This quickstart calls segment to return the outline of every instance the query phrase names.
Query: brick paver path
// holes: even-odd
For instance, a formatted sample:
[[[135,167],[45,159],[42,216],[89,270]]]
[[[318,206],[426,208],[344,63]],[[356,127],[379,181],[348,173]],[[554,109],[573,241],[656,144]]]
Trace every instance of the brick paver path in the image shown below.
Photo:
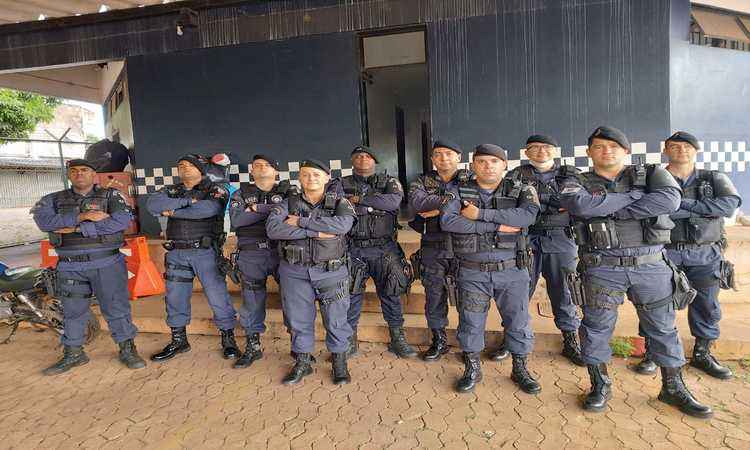
[[[296,387],[281,386],[280,380],[291,365],[287,341],[264,342],[265,358],[248,369],[236,370],[217,353],[218,337],[190,336],[193,351],[164,364],[149,363],[146,369],[131,372],[117,364],[114,344],[104,335],[87,349],[92,363],[57,377],[44,377],[38,372],[60,354],[52,334],[22,330],[12,343],[0,347],[0,448],[48,449],[59,448],[311,448],[319,449],[434,448],[632,448],[750,448],[750,371],[735,364],[736,378],[726,382],[712,380],[688,368],[686,381],[700,399],[709,402],[717,412],[711,422],[689,418],[655,400],[659,387],[659,377],[635,376],[621,359],[611,365],[617,388],[608,413],[598,414],[583,413],[578,407],[579,398],[589,386],[585,368],[576,368],[557,355],[535,354],[529,365],[540,378],[544,390],[538,397],[519,392],[509,379],[510,362],[484,364],[484,381],[474,394],[456,395],[451,386],[463,367],[454,356],[433,364],[395,359],[382,345],[364,344],[362,354],[349,364],[355,382],[341,388],[331,384],[326,352],[319,352],[315,372]],[[162,347],[168,336],[143,334],[137,340],[141,353],[146,356]]]

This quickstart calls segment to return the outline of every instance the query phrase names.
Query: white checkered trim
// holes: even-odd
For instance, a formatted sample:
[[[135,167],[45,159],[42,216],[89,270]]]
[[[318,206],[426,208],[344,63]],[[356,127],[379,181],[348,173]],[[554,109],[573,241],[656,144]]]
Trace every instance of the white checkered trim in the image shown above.
[[[707,146],[700,142],[701,150],[697,156],[696,166],[700,169],[708,169],[726,172],[744,172],[750,160],[746,142],[727,142],[710,141]],[[142,195],[154,192],[164,187],[179,182],[176,166],[167,168],[136,169],[135,178],[135,194]],[[556,157],[566,164],[575,166],[583,171],[588,171],[593,164],[586,154],[587,145],[582,145],[567,149],[558,147]],[[637,142],[631,144],[632,155],[645,155],[645,163],[656,164],[667,162],[662,158],[663,141],[658,149],[648,149],[647,143]],[[230,184],[239,189],[240,183],[251,182],[250,168],[246,165],[231,164],[229,170]],[[279,171],[279,180],[290,180],[292,184],[298,185],[299,161],[290,161],[286,163],[286,170]],[[352,175],[352,167],[343,167],[342,160],[329,160],[333,177]],[[527,160],[523,149],[519,149],[515,152],[511,151],[509,156],[508,169],[514,169]],[[458,167],[468,169],[470,162],[461,162]],[[633,161],[629,155],[625,163],[629,164]],[[471,161],[473,153],[468,153],[468,161]]]
[[[136,190],[137,195],[144,195],[158,191],[162,188],[179,182],[178,172],[176,167],[171,167],[167,168],[137,169],[135,178]],[[247,183],[252,181],[249,165],[230,164],[229,169],[229,180],[231,185],[236,188],[239,188],[241,183]],[[298,178],[300,163],[299,161],[291,161],[287,163],[287,170],[283,170],[279,171],[279,180],[288,180],[295,185],[299,185]],[[342,160],[329,160],[332,177],[347,176],[352,174],[352,168],[342,168]],[[165,177],[165,173],[171,174]]]

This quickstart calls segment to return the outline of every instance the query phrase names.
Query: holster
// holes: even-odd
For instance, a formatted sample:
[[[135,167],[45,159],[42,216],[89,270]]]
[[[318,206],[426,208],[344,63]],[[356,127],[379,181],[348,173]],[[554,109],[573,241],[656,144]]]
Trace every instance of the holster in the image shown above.
[[[383,259],[383,268],[386,275],[386,280],[384,292],[387,295],[400,295],[408,292],[414,278],[412,267],[402,255],[386,253]]]
[[[41,278],[44,285],[44,288],[49,296],[56,298],[59,296],[58,280],[57,273],[57,269],[46,269],[41,273]]]
[[[444,285],[448,302],[450,306],[456,306],[458,301],[458,285],[456,279],[456,275],[452,273],[448,273],[445,277]]]
[[[358,295],[363,293],[365,289],[366,276],[367,268],[367,264],[363,261],[361,259],[350,256],[347,261],[349,277],[349,291],[351,295]]]
[[[734,264],[727,260],[722,260],[720,264],[720,275],[719,282],[720,288],[726,290],[731,288],[736,291],[738,290],[736,283],[735,269]]]
[[[420,248],[409,257],[409,258],[413,272],[413,276],[414,280],[420,279],[422,271],[422,252]]]
[[[565,283],[571,295],[571,300],[574,305],[581,307],[587,304],[587,301],[584,287],[583,278],[578,271],[568,271],[563,268],[564,273]]]
[[[672,282],[674,290],[672,296],[674,306],[676,310],[682,310],[688,307],[690,303],[692,303],[697,294],[697,290],[692,287],[686,274],[677,267],[672,261],[665,257],[665,261],[672,271],[673,273]]]

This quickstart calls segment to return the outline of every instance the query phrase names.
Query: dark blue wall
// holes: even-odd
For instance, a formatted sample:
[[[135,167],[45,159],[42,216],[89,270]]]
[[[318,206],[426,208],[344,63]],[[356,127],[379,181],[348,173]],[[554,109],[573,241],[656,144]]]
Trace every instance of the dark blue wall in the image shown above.
[[[339,159],[361,141],[359,102],[358,48],[355,36],[349,32],[321,36],[130,58],[126,61],[134,134],[136,167],[148,170],[173,167],[179,155],[189,152],[230,151],[240,156],[243,164],[254,152],[268,152],[282,161],[298,161],[309,156],[324,160]],[[155,220],[140,213],[142,224],[147,232],[155,232]]]
[[[332,158],[361,141],[358,92],[358,51],[355,38],[349,32],[297,39],[129,58],[127,66],[136,149],[136,163],[138,167],[161,167],[188,151],[229,150],[246,156],[258,151],[270,152],[282,160],[289,160],[300,155],[315,155],[322,159]]]
[[[541,0],[525,11],[513,11],[516,2],[497,2],[501,12],[496,16],[439,21],[428,25],[433,129],[435,135],[453,138],[468,148],[484,142],[497,143],[507,147],[515,159],[527,136],[535,132],[543,132],[557,137],[563,148],[563,156],[572,156],[573,146],[585,144],[587,137],[597,125],[607,123],[623,129],[634,142],[647,142],[658,151],[658,143],[669,127],[669,3],[665,1],[643,0],[600,2]]]

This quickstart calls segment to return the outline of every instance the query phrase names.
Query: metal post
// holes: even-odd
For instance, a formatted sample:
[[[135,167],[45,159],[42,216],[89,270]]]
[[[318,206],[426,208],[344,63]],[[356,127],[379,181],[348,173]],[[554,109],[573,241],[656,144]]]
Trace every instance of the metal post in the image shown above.
[[[55,139],[57,141],[59,153],[59,157],[61,166],[61,175],[64,188],[68,189],[69,187],[67,175],[63,153],[62,143],[65,138],[71,129],[70,126],[63,134],[62,136],[58,138],[51,133],[50,131],[45,129],[45,132]]]

